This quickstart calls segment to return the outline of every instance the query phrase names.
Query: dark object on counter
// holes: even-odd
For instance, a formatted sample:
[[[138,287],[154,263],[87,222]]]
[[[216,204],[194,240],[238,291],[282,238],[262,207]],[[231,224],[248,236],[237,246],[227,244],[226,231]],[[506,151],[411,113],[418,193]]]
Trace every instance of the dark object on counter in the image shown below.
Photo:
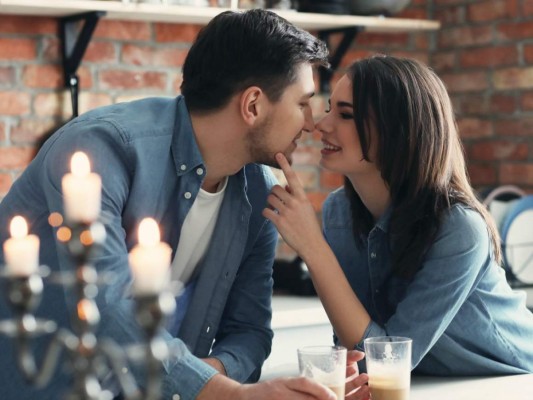
[[[297,257],[292,260],[284,260],[278,259],[274,261],[273,270],[274,290],[278,291],[289,292],[287,293],[301,296],[316,296],[316,292],[306,265],[300,257]]]
[[[409,5],[411,0],[348,0],[349,6],[351,14],[358,15],[381,15],[390,16],[395,14],[399,12]]]
[[[302,12],[320,13],[331,14],[350,14],[349,0],[299,0],[299,5],[298,10]]]

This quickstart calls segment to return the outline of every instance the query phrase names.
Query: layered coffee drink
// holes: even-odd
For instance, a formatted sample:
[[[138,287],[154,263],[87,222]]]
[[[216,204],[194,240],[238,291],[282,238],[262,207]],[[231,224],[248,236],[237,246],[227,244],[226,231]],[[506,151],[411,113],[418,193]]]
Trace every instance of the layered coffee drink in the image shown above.
[[[382,381],[374,382],[370,381],[370,392],[372,395],[372,400],[409,400],[409,386],[403,386],[398,387],[397,382],[389,381],[390,382]],[[386,383],[382,386],[381,383]]]
[[[385,377],[370,377],[369,384],[372,400],[409,400],[409,381],[405,382],[405,379],[392,379]]]

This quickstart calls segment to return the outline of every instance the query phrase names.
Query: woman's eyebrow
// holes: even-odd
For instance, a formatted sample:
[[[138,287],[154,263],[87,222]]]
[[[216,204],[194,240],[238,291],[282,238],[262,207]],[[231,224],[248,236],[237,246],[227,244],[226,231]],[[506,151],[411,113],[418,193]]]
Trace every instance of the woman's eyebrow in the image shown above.
[[[349,102],[343,101],[338,101],[337,104],[338,107],[348,107],[353,108],[353,104]]]

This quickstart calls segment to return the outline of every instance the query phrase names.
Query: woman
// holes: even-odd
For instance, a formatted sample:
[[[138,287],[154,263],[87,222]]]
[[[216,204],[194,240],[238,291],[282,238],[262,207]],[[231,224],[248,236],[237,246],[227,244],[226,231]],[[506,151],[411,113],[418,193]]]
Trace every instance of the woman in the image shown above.
[[[275,224],[287,243],[293,247],[306,262],[315,286],[335,331],[337,342],[351,349],[361,349],[364,338],[379,336],[405,336],[413,339],[412,369],[419,373],[435,375],[489,375],[533,372],[533,314],[525,307],[524,294],[513,293],[506,281],[504,270],[500,267],[501,253],[498,234],[492,219],[474,195],[465,171],[465,163],[449,97],[442,82],[429,68],[413,60],[380,56],[356,62],[339,81],[331,97],[330,108],[317,126],[322,135],[322,167],[345,175],[345,186],[328,196],[323,209],[323,235],[301,185],[284,157],[278,154],[277,159],[288,180],[286,190],[276,185],[268,199],[270,206],[262,213]]]

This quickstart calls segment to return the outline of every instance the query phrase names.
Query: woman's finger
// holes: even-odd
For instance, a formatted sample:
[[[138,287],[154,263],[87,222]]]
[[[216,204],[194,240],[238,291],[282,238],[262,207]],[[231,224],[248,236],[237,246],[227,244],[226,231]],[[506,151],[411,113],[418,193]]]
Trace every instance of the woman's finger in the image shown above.
[[[276,159],[284,174],[287,180],[289,186],[293,194],[304,194],[304,189],[296,174],[290,165],[285,156],[281,153],[276,153]]]

